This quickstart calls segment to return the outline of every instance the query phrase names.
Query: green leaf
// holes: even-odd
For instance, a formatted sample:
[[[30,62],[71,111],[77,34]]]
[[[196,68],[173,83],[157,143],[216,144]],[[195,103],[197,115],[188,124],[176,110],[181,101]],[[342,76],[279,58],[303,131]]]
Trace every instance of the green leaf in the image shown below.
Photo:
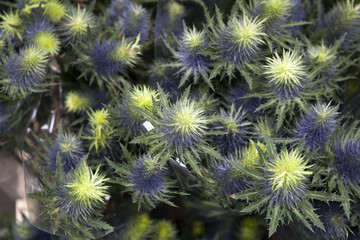
[[[292,212],[294,213],[297,218],[298,219],[310,230],[313,232],[313,230],[311,226],[307,220],[306,219],[304,215],[296,208],[291,208]]]
[[[348,191],[349,190],[345,188],[343,181],[339,180],[338,179],[337,183],[340,194],[345,200],[342,201],[342,206],[348,219],[350,219],[350,199]]]
[[[231,195],[230,197],[234,199],[247,200],[255,198],[259,196],[259,193],[256,191],[249,189],[247,190],[246,190],[240,193],[236,193]]]
[[[275,205],[272,210],[271,208],[270,220],[269,233],[269,237],[270,237],[275,233],[280,221],[281,217],[283,211],[282,211],[280,206],[276,204]]]
[[[263,198],[258,201],[254,203],[251,203],[246,207],[241,210],[242,213],[250,213],[256,210],[258,210],[259,211],[262,206],[270,199],[270,196],[266,196],[268,197]]]
[[[309,220],[316,226],[325,231],[325,229],[321,221],[320,220],[318,215],[314,212],[314,208],[313,208],[312,204],[307,201],[305,201],[299,205],[300,209]]]
[[[340,196],[333,193],[329,193],[321,191],[309,191],[307,194],[307,195],[309,198],[318,200],[327,202],[330,201],[343,201],[344,199],[344,198]]]

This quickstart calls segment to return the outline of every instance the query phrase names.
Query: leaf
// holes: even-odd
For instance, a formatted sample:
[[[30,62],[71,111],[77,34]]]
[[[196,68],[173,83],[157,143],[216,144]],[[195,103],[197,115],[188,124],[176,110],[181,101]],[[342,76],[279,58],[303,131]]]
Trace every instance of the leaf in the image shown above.
[[[343,183],[343,181],[339,180],[338,179],[337,183],[340,194],[345,200],[343,200],[341,204],[343,208],[348,219],[350,219],[350,203],[348,189],[345,189],[345,187]]]
[[[340,196],[333,193],[329,193],[321,191],[309,191],[307,194],[307,195],[309,198],[318,200],[327,202],[330,201],[343,201],[344,199],[344,198]]]
[[[314,212],[314,208],[313,208],[312,204],[307,201],[306,201],[299,205],[300,207],[300,209],[309,220],[316,226],[325,231],[325,229],[318,215]]]
[[[274,208],[271,211],[270,220],[269,233],[269,237],[270,237],[275,233],[280,221],[282,213],[281,207],[279,205],[275,204]]]
[[[270,198],[270,196],[266,196],[268,197],[263,198],[260,200],[254,203],[251,203],[246,207],[241,210],[242,213],[250,213],[254,211],[255,210],[259,210]]]
[[[313,232],[313,230],[311,226],[307,220],[306,219],[304,215],[296,208],[291,208],[291,209],[297,218],[298,219],[310,230]]]
[[[234,199],[247,200],[257,197],[258,197],[259,193],[256,191],[249,189],[247,190],[246,190],[240,193],[236,193],[231,195],[230,197]]]

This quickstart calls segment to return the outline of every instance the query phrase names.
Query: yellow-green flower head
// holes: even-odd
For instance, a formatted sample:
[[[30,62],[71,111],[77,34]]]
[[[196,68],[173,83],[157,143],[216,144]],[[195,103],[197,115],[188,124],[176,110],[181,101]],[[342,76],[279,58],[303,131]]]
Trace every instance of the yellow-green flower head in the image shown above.
[[[176,238],[176,234],[177,234],[176,228],[170,221],[164,220],[160,220],[155,224],[154,229],[153,239],[162,240],[171,240]]]
[[[175,1],[173,1],[168,4],[169,14],[169,20],[171,23],[175,21],[185,14],[185,10],[184,6],[180,4]]]
[[[144,214],[139,217],[130,225],[128,230],[126,234],[126,238],[124,239],[135,240],[147,239],[150,235],[153,229],[153,222],[150,218],[148,214]]]
[[[308,51],[308,55],[311,61],[312,60],[316,60],[316,63],[322,64],[323,63],[329,62],[329,63],[335,60],[336,56],[335,50],[331,47],[327,47],[323,42],[321,45],[313,45],[309,46]]]
[[[268,21],[274,21],[278,19],[281,16],[287,13],[292,6],[291,1],[287,0],[264,0],[266,1],[262,1],[263,8],[263,12],[262,15],[267,18],[268,18]]]
[[[109,180],[99,173],[99,168],[94,172],[90,169],[86,163],[84,158],[77,166],[75,170],[67,174],[67,178],[65,184],[59,186],[57,191],[58,195],[56,201],[58,207],[69,217],[86,219],[94,214],[94,212],[104,204],[104,198],[107,194],[108,186],[104,185]]]
[[[174,105],[169,108],[164,109],[160,125],[160,131],[162,135],[162,139],[167,142],[168,147],[172,146],[176,149],[180,149],[194,147],[197,143],[202,142],[203,137],[207,128],[207,124],[209,123],[209,119],[205,115],[205,109],[201,107],[198,103],[187,98],[176,101]]]
[[[4,31],[4,37],[7,37],[10,33],[10,36],[16,36],[20,39],[22,39],[21,34],[23,30],[22,25],[22,21],[17,10],[14,14],[11,8],[10,13],[4,12],[0,17],[2,21],[0,24],[0,28]]]
[[[47,62],[47,57],[45,53],[41,51],[42,50],[37,47],[38,46],[30,45],[23,50],[21,54],[22,59],[21,64],[23,70],[26,71],[34,73],[41,73],[45,72],[44,70],[44,66]]]
[[[104,127],[109,125],[109,120],[110,114],[108,110],[109,109],[99,109],[101,110],[92,111],[92,109],[90,113],[89,114],[89,121],[92,126],[96,128],[97,127]]]
[[[134,86],[131,92],[130,93],[130,104],[133,106],[140,108],[144,110],[151,111],[153,108],[153,98],[156,102],[158,99],[159,93],[156,91],[148,87],[138,85],[140,86]]]
[[[344,3],[338,2],[339,12],[340,10],[341,14],[340,21],[342,21],[350,23],[355,20],[359,19],[360,11],[360,6],[359,4],[355,4],[355,1],[353,0],[346,0]]]
[[[264,234],[262,228],[264,228],[262,219],[250,216],[243,219],[240,226],[237,234],[239,238],[240,239],[253,240],[257,240],[262,238],[262,234]]]
[[[85,110],[91,106],[91,100],[86,95],[78,93],[79,92],[70,92],[66,95],[65,100],[65,106],[67,110],[67,111],[77,113]]]
[[[53,33],[44,31],[41,31],[36,34],[35,35],[33,41],[39,48],[45,52],[51,54],[49,55],[53,55],[57,54],[60,49],[60,41]]]
[[[241,156],[241,162],[244,166],[252,169],[257,167],[259,164],[259,162],[260,158],[259,153],[256,147],[256,144],[265,154],[266,152],[266,146],[263,144],[259,142],[255,143],[254,141],[250,140],[250,142],[248,146],[242,151]]]
[[[206,43],[206,36],[204,31],[199,31],[194,27],[192,28],[186,28],[182,37],[181,41],[183,46],[187,51],[196,53],[199,50],[203,49]]]
[[[281,204],[286,204],[289,206],[295,205],[297,201],[302,199],[305,195],[306,187],[305,183],[308,176],[312,175],[312,171],[307,170],[312,167],[307,163],[298,151],[299,150],[293,150],[289,152],[287,149],[283,149],[275,158],[270,164],[267,170],[269,173],[269,182],[271,189],[273,200],[277,201]]]
[[[116,62],[120,63],[120,70],[122,70],[126,68],[127,67],[133,67],[138,60],[139,60],[139,56],[141,55],[141,47],[139,44],[140,36],[139,34],[135,41],[130,41],[130,43],[127,39],[123,38],[122,38],[121,42],[117,43],[114,49],[111,54],[111,55]]]
[[[65,16],[66,12],[66,8],[64,4],[61,1],[57,0],[48,0],[44,5],[44,13],[48,18],[50,21],[55,22],[59,22]]]
[[[66,32],[67,36],[69,40],[74,40],[74,41],[83,39],[86,35],[89,27],[90,30],[95,27],[93,15],[84,8],[82,10],[78,4],[78,8],[73,8],[66,14],[64,24],[64,28]]]
[[[307,72],[306,71],[306,67],[302,59],[301,55],[294,51],[286,51],[284,49],[281,58],[277,52],[276,52],[272,58],[267,58],[267,63],[264,67],[264,73],[268,81],[275,91],[280,98],[286,99],[293,99],[298,96],[300,96],[300,91],[303,87],[303,84],[306,79]]]
[[[255,130],[256,131],[254,131],[257,136],[263,139],[266,135],[271,137],[272,136],[275,134],[275,127],[273,123],[268,119],[264,118],[266,119],[259,119],[255,125],[254,123]]]

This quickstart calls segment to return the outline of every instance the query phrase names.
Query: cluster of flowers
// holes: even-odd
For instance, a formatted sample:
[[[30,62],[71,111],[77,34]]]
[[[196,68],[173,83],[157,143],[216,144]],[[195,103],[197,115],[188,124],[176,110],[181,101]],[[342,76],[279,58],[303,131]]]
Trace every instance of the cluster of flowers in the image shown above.
[[[1,15],[1,86],[3,99],[0,105],[0,132],[12,131],[11,120],[31,116],[32,132],[24,141],[32,148],[23,148],[26,165],[37,173],[39,188],[32,187],[28,198],[42,203],[34,223],[47,231],[68,236],[93,238],[112,232],[119,222],[111,218],[122,218],[116,207],[125,202],[129,207],[136,202],[138,211],[151,210],[163,205],[208,211],[208,217],[230,218],[255,214],[267,220],[269,237],[283,225],[298,223],[295,231],[305,239],[344,239],[360,237],[360,210],[357,206],[360,198],[360,132],[357,107],[343,104],[358,96],[359,85],[357,81],[360,32],[360,6],[352,0],[346,0],[323,5],[320,1],[282,0],[235,0],[228,11],[199,0],[184,2],[169,1],[140,5],[130,0],[114,0],[108,5],[93,1],[88,5],[72,4],[58,0],[25,0]],[[167,228],[167,235],[156,239],[175,239],[186,235],[181,228],[177,231],[165,221],[158,228]],[[191,8],[199,10],[204,15],[189,23]],[[50,107],[54,116],[50,123],[39,127],[46,119],[46,110]],[[229,238],[239,237],[239,231],[233,231]],[[34,102],[35,111],[29,112],[28,108]],[[346,85],[353,89],[344,92]]]

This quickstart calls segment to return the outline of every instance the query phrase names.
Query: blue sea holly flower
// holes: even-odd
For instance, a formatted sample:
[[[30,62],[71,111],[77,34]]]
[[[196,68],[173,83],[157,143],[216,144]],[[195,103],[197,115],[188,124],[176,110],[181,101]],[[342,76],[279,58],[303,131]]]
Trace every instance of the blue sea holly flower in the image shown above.
[[[302,96],[300,92],[304,87],[304,82],[305,84],[307,74],[305,65],[301,55],[294,51],[285,51],[284,49],[281,58],[276,51],[272,58],[266,58],[267,63],[264,67],[264,74],[269,84],[273,89],[280,99],[288,100],[297,97]]]
[[[327,29],[325,37],[329,44],[333,44],[342,37],[346,34],[345,38],[341,46],[345,47],[359,39],[360,27],[360,4],[355,4],[355,0],[348,0],[344,1],[339,1],[329,12],[324,15],[324,20],[322,28]]]
[[[4,64],[2,67],[3,75],[3,84],[2,89],[11,97],[15,99],[21,99],[26,97],[33,92],[41,89],[44,82],[44,79],[47,68],[47,54],[43,52],[40,48],[34,45],[30,45],[21,49],[20,49],[19,53],[15,53],[11,55],[6,57]]]
[[[338,124],[337,115],[338,117],[337,107],[332,107],[328,104],[317,104],[312,106],[307,113],[303,114],[300,120],[297,124],[296,131],[296,135],[300,138],[305,138],[305,143],[309,148],[314,149],[321,147],[325,147],[326,139],[330,139],[336,128]]]
[[[332,151],[334,155],[330,163],[335,172],[342,181],[347,184],[352,184],[356,186],[360,183],[360,140],[352,136],[343,136],[333,142]]]
[[[338,75],[337,58],[336,49],[333,47],[328,47],[323,43],[320,45],[312,45],[308,47],[307,54],[307,59],[309,63],[314,62],[315,62],[315,67],[317,66],[322,67],[322,69],[318,75],[317,77],[323,80],[326,85],[331,85],[329,84],[335,83],[334,82]]]
[[[55,32],[55,27],[48,23],[46,19],[42,18],[39,18],[32,22],[25,26],[25,34],[24,34],[27,41],[39,47],[41,51],[43,51],[51,55],[54,55],[58,53],[60,49],[60,41],[57,36]]]
[[[48,167],[53,170],[57,170],[56,169],[57,156],[59,155],[63,168],[64,172],[67,173],[71,170],[76,168],[77,165],[84,156],[84,149],[81,142],[77,136],[71,133],[67,134],[66,133],[58,136],[48,151],[47,155],[50,161]]]
[[[140,43],[144,43],[148,38],[149,37],[150,23],[150,16],[147,10],[140,5],[134,3],[130,3],[124,10],[122,15],[123,21],[120,22],[120,26],[123,32],[124,36],[128,38],[140,36]]]
[[[266,31],[270,36],[285,32],[284,30],[286,29],[285,24],[292,22],[299,22],[304,20],[305,16],[305,10],[303,5],[300,0],[257,0],[254,9],[253,14],[256,16],[261,16],[262,19],[266,19],[265,26],[266,24]],[[297,27],[293,27],[289,29],[292,33],[296,33]]]
[[[234,85],[230,87],[225,96],[226,101],[230,104],[234,104],[235,108],[241,108],[249,114],[256,114],[255,111],[260,105],[261,101],[260,98],[254,97],[245,97],[246,95],[251,93],[249,87],[245,82],[241,82]]]
[[[111,24],[115,24],[116,21],[119,21],[119,19],[125,9],[130,5],[131,1],[132,0],[112,0],[110,6],[108,10],[109,12],[109,16],[108,23]]]
[[[183,89],[178,89],[178,84],[179,86],[180,80],[179,78],[176,74],[176,70],[170,67],[166,66],[164,65],[166,65],[165,61],[161,60],[158,60],[154,62],[154,63],[150,68],[150,75],[149,73],[150,80],[155,87],[159,84],[163,91],[166,93],[170,94],[171,96],[175,96],[180,95]]]
[[[245,120],[245,114],[240,107],[237,111],[235,108],[232,104],[230,111],[226,111],[222,109],[220,111],[220,115],[222,118],[222,120],[214,123],[214,129],[225,132],[225,134],[211,136],[216,146],[218,146],[222,154],[227,155],[233,153],[237,150],[245,146],[247,142],[249,132],[249,128],[250,124],[249,122]]]
[[[155,204],[161,201],[172,205],[168,200],[170,196],[171,190],[169,189],[172,185],[172,182],[165,177],[168,171],[165,166],[161,166],[158,158],[153,156],[142,155],[129,165],[125,175],[123,177],[123,181],[128,190],[132,193],[134,201],[137,201],[139,205],[146,203],[150,204],[151,207],[155,207]]]
[[[233,157],[228,157],[227,161],[216,161],[213,167],[213,177],[215,181],[217,191],[219,192],[222,197],[228,197],[235,193],[241,192],[246,189],[249,185],[245,180],[244,174],[238,169],[232,165],[231,161],[235,161]]]
[[[159,37],[161,35],[166,37],[171,36],[172,32],[177,38],[183,31],[183,21],[186,13],[185,11],[185,7],[181,4],[175,1],[169,1],[166,5],[165,7],[157,9],[157,16],[155,22],[154,33],[155,37]]]
[[[340,204],[336,202],[330,202],[330,204],[320,203],[317,211],[320,215],[320,219],[323,223],[325,230],[323,230],[317,227],[314,227],[314,231],[318,239],[327,240],[335,239],[344,240],[348,239],[349,234],[350,230],[349,222],[344,214],[344,210],[342,209]]]
[[[266,170],[268,174],[267,179],[269,184],[267,190],[270,196],[270,201],[278,204],[288,206],[289,208],[296,207],[298,202],[302,201],[306,197],[306,193],[308,189],[306,183],[308,176],[312,175],[312,171],[308,169],[312,167],[308,164],[302,155],[296,150],[289,151],[285,149],[271,162]]]
[[[88,29],[93,30],[95,27],[95,19],[91,12],[87,11],[87,9],[85,8],[81,9],[79,5],[78,4],[77,8],[71,8],[67,13],[64,18],[62,29],[63,32],[62,35],[65,39],[66,42],[76,42],[81,41],[86,37],[88,30]]]
[[[95,216],[95,213],[104,206],[104,198],[107,194],[108,186],[104,185],[108,179],[99,172],[99,168],[98,167],[94,173],[88,166],[83,158],[72,172],[66,175],[64,182],[58,185],[56,191],[55,205],[60,213],[72,219],[76,222],[81,221],[85,221]]]
[[[222,27],[219,31],[218,36],[218,40],[215,47],[218,56],[217,56],[215,60],[219,60],[224,62],[224,68],[236,69],[240,70],[240,69],[244,68],[245,63],[249,62],[256,57],[259,50],[260,50],[260,46],[264,44],[263,40],[266,35],[264,31],[264,20],[257,18],[251,18],[245,15],[244,14],[241,18],[231,17],[226,25]]]
[[[193,77],[195,84],[201,76],[205,81],[208,81],[211,63],[210,57],[203,54],[202,51],[206,49],[209,44],[205,31],[202,30],[200,31],[194,28],[185,28],[183,33],[180,39],[180,44],[177,52],[173,53],[177,61],[177,65],[179,68],[178,72],[182,74],[181,79],[179,86],[180,87],[191,77]]]

